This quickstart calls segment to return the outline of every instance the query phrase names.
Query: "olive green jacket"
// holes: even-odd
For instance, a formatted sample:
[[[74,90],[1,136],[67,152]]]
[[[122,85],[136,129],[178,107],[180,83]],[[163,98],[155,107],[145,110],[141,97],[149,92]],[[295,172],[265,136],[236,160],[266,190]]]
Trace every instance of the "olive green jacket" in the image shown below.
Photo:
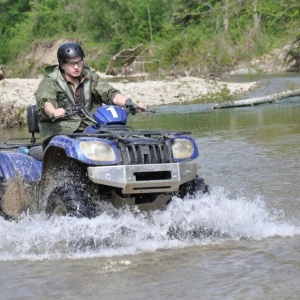
[[[75,115],[68,119],[58,120],[52,121],[44,110],[44,102],[51,102],[55,108],[66,108],[67,106],[75,104],[75,100],[57,64],[46,68],[44,79],[41,81],[35,94],[36,101],[39,117],[39,127],[41,138],[43,142],[48,140],[53,136],[59,134],[69,134],[75,132],[80,126],[82,120],[79,116]],[[84,86],[85,106],[87,109],[93,112],[103,103],[107,104],[112,103],[113,98],[119,91],[104,81],[95,73],[85,66],[83,70],[84,79],[83,86]],[[89,124],[88,120],[83,122]]]

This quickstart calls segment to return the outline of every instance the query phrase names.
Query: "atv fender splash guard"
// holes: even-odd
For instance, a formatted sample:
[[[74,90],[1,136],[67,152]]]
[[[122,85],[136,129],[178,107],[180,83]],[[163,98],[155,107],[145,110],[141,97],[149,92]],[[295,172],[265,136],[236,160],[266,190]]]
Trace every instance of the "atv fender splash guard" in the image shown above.
[[[28,155],[10,151],[4,151],[0,153],[0,170],[5,183],[10,179],[17,178],[19,176],[23,179],[28,182],[33,182],[39,180],[41,175],[41,162]]]

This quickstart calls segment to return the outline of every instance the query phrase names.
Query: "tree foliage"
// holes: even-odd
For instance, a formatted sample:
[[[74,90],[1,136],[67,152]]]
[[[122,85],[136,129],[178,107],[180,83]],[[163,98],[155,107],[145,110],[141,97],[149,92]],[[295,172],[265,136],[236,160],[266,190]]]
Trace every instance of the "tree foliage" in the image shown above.
[[[9,64],[15,61],[18,56],[38,40],[53,40],[66,37],[84,41],[87,52],[92,48],[101,48],[106,54],[101,59],[97,58],[98,64],[94,62],[96,66],[103,67],[110,57],[123,49],[134,47],[139,44],[143,44],[145,50],[152,49],[146,53],[161,61],[161,67],[172,69],[180,66],[184,68],[196,68],[208,71],[221,71],[235,64],[242,59],[249,59],[256,54],[264,52],[277,42],[287,39],[295,39],[299,36],[300,8],[299,0],[150,0],[0,0],[0,44],[1,48],[0,59],[0,64]]]

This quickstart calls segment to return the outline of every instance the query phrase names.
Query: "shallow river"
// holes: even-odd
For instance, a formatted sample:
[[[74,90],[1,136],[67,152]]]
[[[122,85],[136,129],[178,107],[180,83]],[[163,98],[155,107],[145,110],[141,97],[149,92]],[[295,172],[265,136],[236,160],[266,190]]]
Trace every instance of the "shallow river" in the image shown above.
[[[198,173],[210,186],[210,194],[194,199],[174,200],[165,211],[156,211],[149,216],[133,214],[125,210],[117,214],[104,214],[94,219],[57,218],[45,220],[43,215],[27,217],[18,222],[0,221],[0,272],[1,299],[299,299],[300,289],[300,141],[300,97],[273,104],[223,110],[212,110],[210,105],[196,105],[157,107],[155,114],[136,116],[129,122],[135,127],[158,129],[171,129],[191,131],[196,138],[200,153],[198,160]],[[171,226],[179,229],[172,237],[168,234]],[[10,130],[1,136],[12,134]]]

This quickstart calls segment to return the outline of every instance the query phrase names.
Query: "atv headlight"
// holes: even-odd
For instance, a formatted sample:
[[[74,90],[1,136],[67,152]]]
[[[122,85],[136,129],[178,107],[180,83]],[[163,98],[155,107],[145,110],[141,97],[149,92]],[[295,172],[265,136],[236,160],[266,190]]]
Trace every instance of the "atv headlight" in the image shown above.
[[[116,159],[116,155],[114,150],[112,146],[107,143],[102,142],[98,141],[83,141],[79,143],[80,148],[85,156],[89,159],[93,160],[102,161],[115,161]]]
[[[190,140],[186,139],[175,139],[173,144],[172,147],[173,157],[176,159],[181,159],[190,158],[193,154],[194,150],[194,146],[192,142]]]

